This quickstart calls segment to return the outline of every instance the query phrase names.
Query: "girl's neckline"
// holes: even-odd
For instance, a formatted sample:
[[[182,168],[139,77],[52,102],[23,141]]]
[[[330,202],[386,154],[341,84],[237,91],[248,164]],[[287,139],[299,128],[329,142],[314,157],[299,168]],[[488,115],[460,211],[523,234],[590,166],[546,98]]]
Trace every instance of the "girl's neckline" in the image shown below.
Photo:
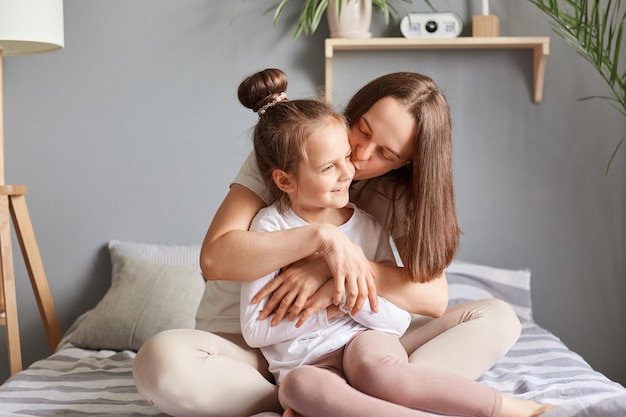
[[[338,209],[334,209],[332,219],[328,219],[322,220],[323,219],[315,220],[311,221],[302,216],[298,213],[292,208],[289,210],[297,217],[304,222],[308,224],[331,224],[338,227],[343,225],[349,222],[354,215],[355,207],[354,203],[348,203],[345,207]]]

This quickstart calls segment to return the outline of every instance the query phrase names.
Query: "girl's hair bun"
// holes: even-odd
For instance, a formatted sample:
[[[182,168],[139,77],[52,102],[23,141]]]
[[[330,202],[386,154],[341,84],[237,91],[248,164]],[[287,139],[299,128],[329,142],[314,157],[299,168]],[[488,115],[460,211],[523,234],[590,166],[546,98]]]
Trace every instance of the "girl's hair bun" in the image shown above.
[[[288,82],[286,74],[281,69],[270,68],[261,71],[249,76],[240,83],[238,90],[238,98],[242,105],[257,112],[265,105],[275,99],[286,91]]]

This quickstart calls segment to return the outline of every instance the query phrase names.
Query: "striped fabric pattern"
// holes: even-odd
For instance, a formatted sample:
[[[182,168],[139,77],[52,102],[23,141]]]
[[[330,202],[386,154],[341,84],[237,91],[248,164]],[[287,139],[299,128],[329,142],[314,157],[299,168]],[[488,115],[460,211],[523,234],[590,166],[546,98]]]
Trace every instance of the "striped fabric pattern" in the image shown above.
[[[619,394],[626,395],[626,389],[595,370],[579,355],[571,350],[555,335],[535,323],[522,321],[522,332],[520,338],[506,355],[478,380],[501,391],[522,398],[531,399],[539,402],[560,405],[571,400],[576,400],[582,403],[591,404],[608,396]],[[626,402],[623,411],[626,417]]]
[[[35,363],[25,370],[12,377],[0,387],[0,416],[64,416],[69,415],[78,417],[111,416],[119,417],[166,416],[144,401],[136,391],[131,374],[132,361],[135,353],[131,351],[89,350],[78,348],[67,344],[51,356]],[[483,383],[515,396],[556,404],[574,404],[571,414],[554,414],[563,417],[586,416],[578,413],[581,408],[595,405],[602,400],[620,395],[624,398],[622,412],[615,414],[615,410],[607,414],[591,414],[595,417],[614,417],[626,414],[626,389],[595,371],[577,354],[568,349],[558,338],[535,323],[523,322],[522,336],[508,354],[478,380]]]
[[[455,261],[446,269],[446,275],[449,285],[449,296],[451,306],[467,301],[489,298],[497,298],[508,302],[522,321],[533,321],[532,314],[532,306],[530,289],[531,277],[531,271],[527,269],[514,270],[481,265],[459,261]]]
[[[132,377],[132,363],[135,353],[131,351],[94,351],[66,345],[48,358],[36,362],[27,369],[10,378],[0,389],[0,416],[102,416],[112,416],[127,417],[156,415],[166,416],[144,401],[137,392]]]

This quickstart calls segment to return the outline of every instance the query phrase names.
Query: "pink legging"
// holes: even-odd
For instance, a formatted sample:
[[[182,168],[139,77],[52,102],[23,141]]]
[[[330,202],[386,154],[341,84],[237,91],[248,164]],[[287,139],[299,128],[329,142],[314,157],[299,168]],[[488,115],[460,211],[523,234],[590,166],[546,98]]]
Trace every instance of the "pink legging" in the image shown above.
[[[278,392],[281,405],[285,408],[290,408],[300,415],[307,417],[364,417],[369,416],[426,417],[425,412],[447,415],[475,417],[500,417],[503,398],[498,391],[467,378],[426,366],[409,364],[408,355],[396,337],[378,331],[368,330],[356,336],[345,347],[323,357],[311,364],[298,367],[288,373],[281,384]]]
[[[266,411],[283,412],[278,400],[277,388],[267,370],[267,364],[258,350],[246,346],[241,335],[218,335],[199,330],[182,329],[166,331],[155,335],[142,346],[133,363],[133,376],[139,393],[149,402],[155,405],[164,412],[177,417],[215,417],[219,416],[246,417]],[[520,323],[510,306],[501,300],[487,299],[467,303],[450,308],[439,319],[417,318],[400,340],[406,351],[412,364],[446,371],[474,380],[488,369],[507,352],[519,337]],[[337,397],[334,401],[342,401],[351,406],[355,406],[350,401]],[[458,393],[458,389],[451,385],[450,390]],[[401,385],[396,381],[392,384],[396,388]]]

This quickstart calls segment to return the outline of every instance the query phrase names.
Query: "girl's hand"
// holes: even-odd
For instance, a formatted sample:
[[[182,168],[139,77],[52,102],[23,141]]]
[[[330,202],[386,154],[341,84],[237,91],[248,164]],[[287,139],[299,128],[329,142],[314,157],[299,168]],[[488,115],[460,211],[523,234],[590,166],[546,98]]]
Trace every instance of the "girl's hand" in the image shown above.
[[[352,310],[351,314],[356,315],[362,308],[368,297],[373,311],[378,312],[378,301],[374,273],[369,261],[365,256],[361,248],[349,240],[336,226],[326,225],[322,229],[323,235],[321,253],[329,267],[334,279],[335,286],[331,303],[338,305],[341,301],[346,291],[346,300],[345,307]]]
[[[314,254],[290,265],[264,287],[253,297],[252,302],[256,303],[268,296],[271,297],[259,315],[259,319],[263,320],[273,314],[271,325],[276,326],[288,313],[288,318],[291,322],[296,319],[304,307],[308,299],[327,281],[331,278],[330,271],[326,263],[320,254]]]

